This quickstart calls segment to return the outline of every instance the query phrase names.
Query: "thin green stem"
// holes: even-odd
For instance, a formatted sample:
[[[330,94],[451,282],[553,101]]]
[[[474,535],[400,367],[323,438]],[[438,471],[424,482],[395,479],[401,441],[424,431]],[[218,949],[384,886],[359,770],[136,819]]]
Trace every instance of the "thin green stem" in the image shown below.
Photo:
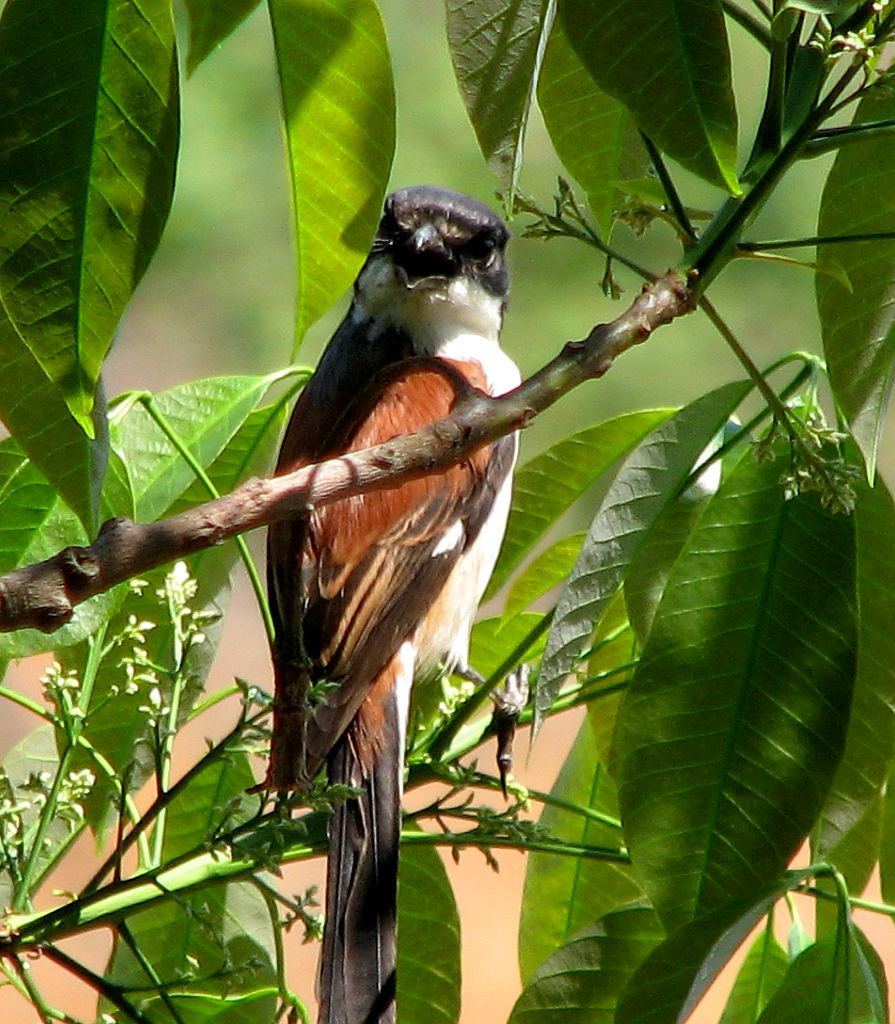
[[[151,1024],[151,1021],[138,1010],[126,999],[120,986],[112,984],[55,946],[47,945],[42,949],[43,955],[63,967],[80,980],[88,985],[111,1003],[135,1024]]]
[[[518,840],[505,836],[491,835],[473,830],[463,833],[435,833],[413,830],[408,830],[401,833],[401,843],[411,846],[443,846],[456,848],[479,847],[486,849],[508,849],[523,852],[539,852],[586,859],[600,860],[626,864],[630,864],[630,858],[624,850],[584,844],[577,844],[560,841],[524,839]]]
[[[641,131],[640,136],[646,148],[651,162],[657,173],[678,230],[684,241],[690,243],[695,242],[697,237],[684,205],[661,153],[648,135]]]
[[[823,244],[840,244],[858,242],[871,242],[895,239],[895,231],[885,231],[832,236],[805,236],[800,238],[779,240],[738,243],[737,249],[749,252],[807,247]]]
[[[722,0],[722,8],[730,18],[753,37],[756,41],[766,49],[770,49],[772,41],[771,35],[765,24],[749,12],[744,10],[730,0]]]
[[[813,158],[855,143],[862,142],[869,138],[888,137],[895,133],[895,119],[882,119],[877,121],[820,129],[806,142],[803,152],[804,158]]]
[[[33,713],[45,721],[51,724],[57,724],[57,719],[55,715],[42,705],[28,697],[4,686],[0,686],[0,699],[6,699]]]
[[[44,1024],[52,1024],[59,1020],[65,1024],[80,1024],[77,1020],[68,1014],[49,1005],[38,988],[27,964],[23,962],[21,957],[13,955],[12,960],[15,967],[15,973],[6,971],[6,976],[23,997],[33,1005]]]
[[[164,415],[160,412],[152,394],[144,393],[140,398],[141,404],[175,449],[187,464],[194,475],[204,486],[210,497],[219,498],[220,494],[208,474]],[[240,534],[234,540],[256,598],[269,640],[274,641],[274,625],[265,589],[254,561],[251,556],[245,537]]]

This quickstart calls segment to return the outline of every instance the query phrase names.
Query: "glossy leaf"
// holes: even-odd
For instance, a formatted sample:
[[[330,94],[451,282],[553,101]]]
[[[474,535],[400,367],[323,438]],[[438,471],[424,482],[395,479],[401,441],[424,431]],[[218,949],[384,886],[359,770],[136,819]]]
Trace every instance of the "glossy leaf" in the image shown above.
[[[599,617],[620,586],[630,562],[644,542],[657,516],[679,494],[700,454],[751,388],[747,382],[735,382],[710,392],[659,425],[625,461],[602,502],[568,582],[558,602],[539,677],[536,704],[539,716],[547,711],[567,674],[574,670],[589,641]]]
[[[865,461],[869,479],[873,478],[881,436],[895,372],[895,307],[890,300],[895,283],[895,238],[861,242],[818,245],[818,265],[827,272],[815,275],[815,286],[825,354],[831,385]],[[895,231],[895,137],[883,134],[840,149],[823,190],[818,223],[818,234],[825,237]],[[871,90],[859,104],[855,117],[856,122],[883,120],[895,117],[895,97],[887,90]],[[843,284],[842,277],[851,282],[851,289]]]
[[[895,506],[881,479],[872,488],[865,484],[858,489],[855,514],[858,602],[861,612],[858,622],[858,656],[853,698],[845,750],[813,836],[813,854],[817,860],[832,860],[844,872],[845,866],[841,859],[846,849],[851,846],[849,883],[860,891],[875,860],[876,844],[867,842],[873,832],[872,822],[865,819],[886,782],[895,747],[895,661],[893,657],[891,624],[895,615],[895,568],[891,540],[895,532]],[[852,830],[857,830],[857,839],[847,840]],[[859,868],[855,858],[864,865]]]
[[[206,57],[238,27],[259,4],[261,0],[185,0],[190,22],[190,41],[187,62],[187,71],[190,75]]]
[[[397,1001],[399,1017],[403,1024],[456,1024],[460,1014],[460,921],[452,889],[442,861],[434,847],[403,845],[400,852],[400,880],[398,910],[398,934]]]
[[[753,942],[740,968],[721,1017],[720,1024],[754,1024],[780,984],[787,971],[788,961],[786,953],[771,930],[772,916],[768,924]]]
[[[207,467],[220,457],[277,375],[260,377],[240,376],[203,379],[174,387],[153,397],[154,406],[201,466]],[[164,514],[195,480],[194,472],[140,403],[125,403],[113,414],[112,441],[128,465],[134,485],[136,512],[139,519],[149,522]]]
[[[854,673],[855,643],[855,580],[853,528],[848,518],[823,512],[814,498],[783,499],[777,463],[744,458],[705,510],[671,574],[637,670],[623,701],[615,736],[621,770],[620,799],[628,847],[642,883],[669,929],[762,889],[780,875],[812,825],[825,798],[843,748]]]
[[[771,1002],[759,1019],[759,1024],[796,1024],[809,1020],[818,1024],[884,1024],[888,1021],[887,994],[878,984],[882,971],[878,956],[854,926],[839,928],[835,934],[811,945],[794,960]]]
[[[490,582],[487,596],[493,596],[558,518],[618,459],[638,444],[647,433],[672,414],[672,410],[665,409],[625,414],[575,433],[556,443],[517,470],[514,481],[512,510],[499,558]]]
[[[62,500],[13,439],[0,441],[0,574],[52,557],[67,546],[88,544],[92,538],[86,532],[82,523]],[[94,597],[76,606],[72,619],[52,634],[35,629],[22,629],[0,635],[0,658],[17,658],[61,648],[83,641],[111,616],[120,605],[124,595],[122,588],[118,587]],[[113,456],[106,482],[102,508],[105,516],[133,514],[133,505],[125,470],[119,459]]]
[[[27,455],[92,534],[98,528],[100,495],[107,466],[109,443],[103,400],[95,405],[93,437],[89,436],[72,414],[60,389],[49,380],[19,333],[8,318],[0,295],[0,363],[5,371],[0,376],[0,419]]]
[[[541,966],[517,1000],[510,1018],[511,1024],[611,1024],[618,1019],[615,1014],[619,996],[633,973],[664,935],[654,912],[647,906],[632,905],[618,909],[575,935]]]
[[[538,102],[553,145],[564,165],[585,191],[590,209],[604,238],[611,234],[613,208],[618,195],[617,181],[642,177],[647,171],[648,159],[634,122],[625,107],[598,86],[567,38],[563,21],[559,18],[553,28],[546,51],[538,85]]]
[[[387,41],[375,0],[269,0],[283,107],[292,187],[298,278],[296,345],[309,327],[350,286],[366,255],[379,218],[395,146],[395,100]]]
[[[804,876],[800,873],[791,873],[772,886],[753,894],[750,899],[727,905],[679,929],[658,945],[631,978],[620,1001],[616,1019],[627,1024],[683,1024],[746,937],[780,896],[797,885]]]
[[[11,56],[0,72],[0,301],[6,318],[49,380],[58,387],[74,417],[89,435],[93,430],[91,412],[100,371],[122,312],[157,245],[171,205],[179,129],[178,79],[171,8],[168,0],[80,0],[76,9],[65,0],[8,0],[0,24],[0,49]]]
[[[182,1024],[250,1024],[274,1018],[277,998],[273,925],[269,908],[257,889],[249,881],[205,888],[159,904],[126,919],[129,935],[167,990],[167,1005],[153,991],[155,985],[123,940],[118,938],[106,976],[111,982],[142,991],[143,1012],[160,1022]],[[172,803],[167,816],[164,856],[166,861],[201,845],[225,822],[238,823],[233,811],[242,803],[247,806],[240,817],[246,818],[249,804],[258,804],[245,796],[245,789],[254,782],[245,754],[236,754],[201,771]]]
[[[556,542],[539,554],[525,569],[513,583],[506,599],[505,609],[507,614],[516,614],[527,609],[536,601],[564,582],[571,570],[585,537],[585,533],[575,533]]]
[[[524,142],[531,104],[544,51],[554,16],[555,0],[447,0],[447,29],[451,55],[461,92],[483,155],[499,176],[505,192],[505,204],[511,209],[521,167]]]
[[[528,983],[541,975],[540,966],[586,926],[643,895],[628,865],[620,863],[533,853],[528,856],[519,933],[519,955],[521,975]],[[550,794],[559,801],[617,818],[617,799],[614,785],[600,762],[590,722],[585,719]],[[609,847],[621,845],[621,830],[559,806],[547,804],[540,815],[540,823],[550,834],[569,841]]]
[[[731,80],[729,50],[720,0],[656,0],[648,5],[615,0],[595,5],[589,0],[559,0],[558,8],[568,39],[599,86],[628,108],[640,128],[664,151],[698,176],[736,196],[740,191],[737,179],[737,118]]]

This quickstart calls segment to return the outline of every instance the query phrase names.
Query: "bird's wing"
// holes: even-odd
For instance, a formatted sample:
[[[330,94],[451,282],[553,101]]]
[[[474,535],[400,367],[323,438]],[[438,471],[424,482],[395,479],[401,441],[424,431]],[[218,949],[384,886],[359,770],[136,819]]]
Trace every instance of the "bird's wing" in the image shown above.
[[[474,540],[512,464],[515,440],[506,439],[473,454],[469,459],[438,473],[320,507],[305,517],[271,527],[269,535],[269,581],[277,633],[275,659],[280,736],[275,738],[269,783],[283,787],[312,778],[363,703],[372,684],[433,603],[461,554]],[[283,471],[339,452],[360,450],[415,430],[447,415],[464,388],[485,384],[479,364],[414,357],[382,372],[333,420],[333,411],[298,406],[284,444]],[[306,688],[321,679],[333,684],[309,712]],[[324,438],[314,426],[303,432],[302,422],[317,423],[322,415],[334,423]]]

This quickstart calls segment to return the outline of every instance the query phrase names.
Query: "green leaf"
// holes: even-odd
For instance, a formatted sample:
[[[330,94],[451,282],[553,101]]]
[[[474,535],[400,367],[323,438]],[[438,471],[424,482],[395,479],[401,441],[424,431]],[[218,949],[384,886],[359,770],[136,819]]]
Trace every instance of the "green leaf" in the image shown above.
[[[5,312],[0,293],[0,364],[5,370],[0,376],[0,418],[24,451],[93,535],[99,524],[100,494],[107,465],[109,442],[104,403],[100,393],[94,411],[94,429],[90,437],[71,413],[60,389],[49,380]]]
[[[12,438],[0,443],[0,574],[50,558],[69,545],[87,545],[91,540],[81,522],[62,501],[40,472],[25,456]],[[76,606],[71,620],[51,635],[36,629],[22,629],[0,635],[0,658],[17,658],[60,648],[83,641],[111,616],[123,601],[124,591],[119,587],[96,596]],[[111,462],[103,499],[103,510],[106,515],[132,515],[133,506],[125,471],[116,455]]]
[[[815,859],[833,861],[846,876],[853,891],[860,891],[875,860],[877,843],[868,841],[874,833],[873,818],[866,815],[875,804],[885,784],[895,748],[895,660],[891,624],[895,616],[895,561],[890,540],[895,533],[895,504],[880,478],[873,487],[864,485],[858,488],[855,516],[858,603],[861,613],[858,619],[858,655],[853,697],[845,750],[816,827],[812,847]],[[849,848],[850,871],[842,861]],[[856,837],[847,838],[856,829]]]
[[[349,287],[366,256],[378,220],[394,151],[395,133],[395,100],[387,41],[375,0],[314,0],[310,4],[291,0],[268,0],[272,20],[291,174],[298,273],[297,345],[310,325]]]
[[[739,971],[721,1017],[720,1024],[754,1024],[780,984],[787,970],[788,962],[786,953],[775,937],[771,927],[773,920],[771,915],[766,926],[752,944]]]
[[[693,173],[735,196],[741,193],[737,179],[737,118],[731,79],[729,50],[720,0],[655,0],[647,4],[615,0],[595,5],[589,0],[559,0],[559,12],[568,38],[583,63],[600,87],[628,108],[640,128],[664,151]]]
[[[106,975],[109,981],[137,991],[141,1011],[162,1024],[251,1024],[274,1019],[277,1000],[274,927],[267,903],[250,882],[206,887],[159,903],[151,909],[126,917],[128,933],[167,990],[168,1006],[154,990],[156,986],[119,935]],[[234,754],[226,761],[217,761],[198,774],[175,799],[168,811],[164,855],[165,861],[200,847],[222,823],[245,819],[251,803],[243,791],[254,782],[246,755]]]
[[[505,205],[511,210],[521,168],[525,135],[536,82],[554,15],[555,0],[447,0],[447,31],[451,55],[460,89],[483,155],[498,175],[505,190]]]
[[[604,238],[610,237],[613,220],[612,216],[618,193],[618,179],[639,178],[646,173],[649,161],[633,120],[624,106],[599,88],[568,40],[562,20],[557,20],[550,36],[538,85],[538,102],[557,155],[585,191],[591,211]]]
[[[94,432],[91,412],[100,371],[122,312],[157,245],[171,205],[179,131],[178,78],[170,0],[79,0],[76,11],[67,0],[8,0],[0,24],[0,51],[12,56],[0,69],[0,303],[13,329],[46,375],[60,390],[72,414],[87,434]]]
[[[642,890],[633,876],[631,867],[622,864],[584,858],[558,857],[547,854],[529,854],[527,865],[519,932],[519,957],[521,974],[529,983],[542,974],[537,968],[587,925],[642,896]],[[618,815],[615,788],[600,760],[589,720],[584,720],[551,794],[557,800],[613,817]],[[549,833],[571,842],[608,847],[621,845],[621,830],[560,806],[546,804],[539,822]]]
[[[625,414],[575,433],[553,445],[521,467],[515,474],[512,509],[498,562],[491,579],[486,597],[493,596],[558,518],[619,458],[639,443],[646,434],[671,415],[672,410],[664,409]]]
[[[849,519],[822,511],[814,498],[783,499],[777,463],[744,458],[708,505],[671,574],[635,675],[624,697],[616,733],[616,750],[621,768],[620,798],[627,842],[636,870],[664,922],[670,929],[751,894],[779,876],[809,830],[825,798],[844,745],[854,672],[855,580],[853,527]]]
[[[218,459],[243,425],[278,374],[266,376],[238,376],[203,379],[174,387],[153,397],[152,401],[157,411],[201,465],[206,468]],[[195,480],[194,473],[143,405],[136,402],[124,401],[112,415],[112,443],[127,463],[134,485],[136,514],[142,521],[151,521],[165,513]]]
[[[747,382],[735,382],[712,391],[665,421],[628,457],[603,500],[558,604],[539,676],[536,703],[537,714],[543,715],[550,707],[566,675],[574,670],[592,635],[595,624],[620,585],[631,560],[642,545],[657,516],[681,491],[698,457],[752,386]]]
[[[615,1016],[618,998],[633,973],[664,935],[654,911],[645,906],[631,905],[617,910],[580,932],[545,962],[519,997],[510,1016],[510,1024],[610,1024],[623,1018]]]
[[[878,978],[884,976],[877,955],[853,925],[838,928],[835,935],[821,939],[804,950],[793,962],[771,1001],[759,1019],[759,1024],[795,1024],[810,1021],[814,1024],[883,1024],[888,1021],[887,993],[880,989]]]
[[[259,4],[260,0],[185,0],[190,22],[190,38],[189,51],[186,64],[187,73],[191,75],[202,61],[225,39],[238,27]]]
[[[442,861],[434,847],[403,845],[400,852],[400,881],[398,907],[398,935],[397,1002],[401,1024],[456,1024],[460,1014],[460,921],[452,889]]]
[[[895,903],[895,770],[889,779],[884,795],[882,806],[882,825],[879,852],[880,880],[883,899],[890,904]]]
[[[513,583],[506,600],[505,610],[507,614],[514,615],[529,608],[538,598],[542,597],[565,580],[572,568],[586,535],[582,533],[575,533],[558,541],[542,552],[532,561]]]
[[[818,264],[823,267],[834,267],[852,283],[853,292],[828,273],[815,274],[815,287],[825,354],[831,385],[864,458],[869,479],[873,479],[883,426],[895,372],[895,307],[890,300],[895,283],[895,240],[878,239],[871,242],[833,243],[818,245]],[[837,236],[895,231],[895,136],[875,136],[839,150],[823,191],[818,222],[819,236]],[[895,98],[888,89],[873,89],[859,103],[854,122],[895,118]]]
[[[750,899],[729,904],[679,929],[658,945],[631,978],[620,1000],[616,1020],[629,1024],[684,1024],[706,991],[750,932],[782,894],[798,885],[805,877],[804,872],[791,872],[773,886],[754,893]]]

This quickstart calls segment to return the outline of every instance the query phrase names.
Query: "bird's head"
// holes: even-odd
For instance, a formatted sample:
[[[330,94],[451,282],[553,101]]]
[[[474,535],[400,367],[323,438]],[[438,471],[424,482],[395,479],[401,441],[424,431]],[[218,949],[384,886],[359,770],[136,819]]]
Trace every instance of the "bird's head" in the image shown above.
[[[375,319],[384,314],[395,319],[399,326],[425,316],[454,317],[461,321],[482,321],[481,333],[493,334],[499,328],[510,284],[504,252],[510,234],[505,224],[489,207],[464,194],[428,186],[417,186],[399,190],[387,196],[382,217],[371,251],[356,284],[356,299]]]

